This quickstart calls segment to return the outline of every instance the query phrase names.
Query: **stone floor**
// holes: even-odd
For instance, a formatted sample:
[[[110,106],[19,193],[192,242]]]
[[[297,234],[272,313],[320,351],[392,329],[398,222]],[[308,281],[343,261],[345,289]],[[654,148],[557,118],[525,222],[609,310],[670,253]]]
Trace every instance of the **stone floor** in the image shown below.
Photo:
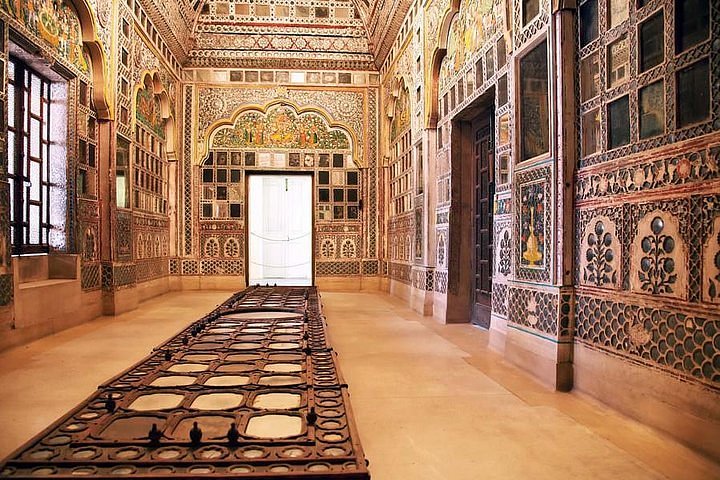
[[[507,363],[487,348],[487,333],[468,325],[443,326],[413,313],[400,301],[387,295],[359,293],[324,293],[323,301],[330,328],[331,340],[340,356],[341,368],[350,387],[352,406],[374,480],[507,479],[713,479],[720,478],[720,467],[661,434],[624,417],[587,397],[553,392]],[[94,391],[98,384],[140,360],[156,345],[227,298],[230,292],[185,292],[168,294],[142,304],[140,309],[115,317],[105,317],[0,354],[0,390],[0,458],[5,456]]]

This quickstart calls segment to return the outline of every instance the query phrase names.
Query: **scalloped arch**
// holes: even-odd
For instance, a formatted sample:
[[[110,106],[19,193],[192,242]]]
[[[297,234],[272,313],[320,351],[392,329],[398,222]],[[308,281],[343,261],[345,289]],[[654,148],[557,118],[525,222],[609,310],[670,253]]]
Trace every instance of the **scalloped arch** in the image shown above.
[[[458,13],[460,9],[460,0],[451,0],[449,7],[445,12],[440,23],[435,43],[436,47],[432,50],[430,66],[430,88],[426,89],[426,127],[431,128],[435,128],[439,119],[438,114],[439,76],[442,62],[447,52],[447,44],[450,27],[454,18]]]
[[[110,79],[105,77],[105,73],[109,71],[102,45],[97,34],[98,30],[96,23],[96,16],[87,0],[68,0],[77,14],[80,25],[83,45],[91,61],[93,89],[93,102],[99,119],[107,120],[111,120],[113,116],[111,102],[108,97],[111,91],[110,87],[107,83]]]
[[[223,127],[234,125],[242,114],[251,111],[255,111],[265,115],[275,108],[284,106],[292,109],[295,114],[299,116],[308,113],[314,113],[319,115],[327,124],[330,129],[343,131],[349,138],[352,155],[352,160],[358,168],[365,168],[366,166],[363,160],[362,148],[353,129],[344,123],[333,121],[332,117],[328,112],[321,108],[316,106],[308,107],[301,107],[293,102],[283,99],[275,99],[263,105],[253,104],[245,105],[234,111],[230,117],[216,121],[207,128],[207,134],[202,145],[203,149],[199,153],[195,160],[195,164],[199,165],[207,152],[209,151],[212,140],[217,131]]]
[[[171,157],[175,155],[175,119],[172,110],[172,103],[170,97],[162,84],[160,77],[157,71],[144,70],[140,75],[140,81],[133,89],[133,99],[137,98],[138,91],[143,88],[152,87],[154,95],[158,97],[160,105],[161,117],[165,122],[166,143],[165,147],[167,155]],[[136,119],[136,103],[134,100],[131,105],[132,113],[132,118]]]

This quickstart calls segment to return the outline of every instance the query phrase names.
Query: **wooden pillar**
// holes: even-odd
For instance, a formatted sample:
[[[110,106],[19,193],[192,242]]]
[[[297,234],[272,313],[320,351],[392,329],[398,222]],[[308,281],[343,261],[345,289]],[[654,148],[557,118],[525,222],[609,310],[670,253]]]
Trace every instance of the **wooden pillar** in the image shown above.
[[[573,376],[574,288],[574,174],[578,151],[578,134],[576,124],[577,107],[575,93],[577,85],[577,75],[575,50],[577,43],[575,26],[576,21],[574,2],[561,2],[554,6],[552,19],[555,45],[553,59],[555,112],[555,129],[557,150],[556,173],[556,184],[557,200],[555,208],[557,248],[556,255],[556,283],[559,287],[557,372],[556,389],[566,391],[572,388]]]

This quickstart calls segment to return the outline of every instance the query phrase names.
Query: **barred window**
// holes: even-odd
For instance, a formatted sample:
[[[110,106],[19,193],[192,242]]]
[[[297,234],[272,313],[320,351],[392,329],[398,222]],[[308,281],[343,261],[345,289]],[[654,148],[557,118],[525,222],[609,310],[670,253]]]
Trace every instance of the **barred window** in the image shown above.
[[[51,82],[24,62],[11,56],[8,72],[8,137],[7,142],[8,164],[8,176],[10,183],[10,202],[11,240],[14,254],[35,253],[42,253],[49,251],[50,211],[50,204],[49,200],[51,179],[49,160],[50,156],[50,120]]]

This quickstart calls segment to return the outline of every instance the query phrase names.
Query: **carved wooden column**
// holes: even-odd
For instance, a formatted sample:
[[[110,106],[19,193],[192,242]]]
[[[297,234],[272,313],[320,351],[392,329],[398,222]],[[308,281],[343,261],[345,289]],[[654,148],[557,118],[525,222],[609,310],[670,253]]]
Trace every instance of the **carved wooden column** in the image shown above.
[[[572,389],[573,375],[574,295],[573,281],[574,274],[574,174],[578,150],[578,134],[576,124],[577,109],[575,92],[577,87],[575,18],[576,6],[574,0],[559,0],[553,6],[553,27],[555,44],[553,62],[556,108],[555,127],[557,151],[556,174],[557,201],[555,207],[557,244],[556,273],[556,283],[560,287],[558,307],[558,327],[557,376],[556,387],[559,391]]]

